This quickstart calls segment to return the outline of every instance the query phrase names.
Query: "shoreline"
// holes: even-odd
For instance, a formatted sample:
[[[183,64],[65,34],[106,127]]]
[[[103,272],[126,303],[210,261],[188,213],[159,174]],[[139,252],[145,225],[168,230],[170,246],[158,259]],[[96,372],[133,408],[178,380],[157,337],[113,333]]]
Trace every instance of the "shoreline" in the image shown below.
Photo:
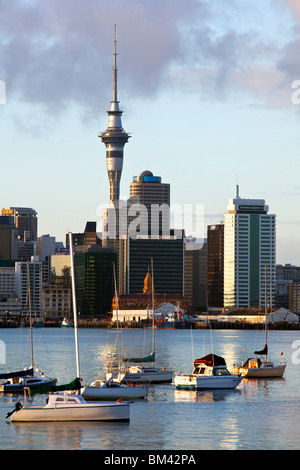
[[[265,328],[264,323],[232,322],[221,321],[205,321],[201,322],[192,322],[186,326],[175,328],[155,328],[158,329],[178,330],[197,329],[263,329]],[[116,328],[116,323],[108,321],[78,320],[78,328],[103,328],[112,329]],[[268,324],[268,330],[300,330],[300,323],[276,322]],[[120,329],[132,329],[130,328],[144,329],[143,325],[139,322],[130,322],[126,323],[119,323]],[[61,327],[61,321],[46,321],[43,325],[33,328],[67,328],[65,327]],[[16,328],[29,327],[29,325],[21,326],[16,322],[12,321],[4,322],[0,322],[0,328]]]

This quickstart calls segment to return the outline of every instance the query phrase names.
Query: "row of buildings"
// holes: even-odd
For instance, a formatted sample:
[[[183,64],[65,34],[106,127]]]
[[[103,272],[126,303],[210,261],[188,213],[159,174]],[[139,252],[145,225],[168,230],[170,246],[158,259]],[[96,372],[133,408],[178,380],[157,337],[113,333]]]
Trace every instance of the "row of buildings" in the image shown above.
[[[134,178],[129,187],[129,200],[120,200],[120,187],[125,145],[131,137],[122,127],[122,114],[117,95],[116,30],[114,40],[113,97],[108,115],[108,128],[98,134],[106,149],[106,162],[109,184],[109,203],[103,211],[101,229],[97,231],[96,222],[87,222],[84,232],[73,234],[74,258],[78,312],[81,317],[104,318],[111,315],[115,289],[113,271],[113,263],[116,268],[116,285],[123,312],[131,312],[131,318],[137,318],[136,312],[149,310],[152,296],[144,283],[153,260],[154,289],[156,306],[160,308],[164,305],[190,313],[207,311],[220,312],[236,308],[255,308],[260,309],[266,305],[286,307],[300,314],[300,268],[287,266],[276,266],[276,215],[269,213],[269,209],[264,200],[240,198],[238,185],[235,197],[230,199],[223,222],[207,227],[207,233],[200,236],[192,236],[180,222],[172,225],[170,185],[147,169]],[[33,208],[8,207],[3,209],[0,218],[0,314],[6,315],[10,312],[27,315],[30,307],[35,316],[50,319],[60,319],[71,314],[70,259],[68,237],[65,246],[49,235],[38,237],[37,214]],[[288,276],[292,268],[295,275],[291,280]],[[201,217],[205,214],[192,214]]]
[[[216,314],[234,308],[263,308],[265,304],[286,308],[300,315],[300,267],[275,264],[276,246],[275,215],[270,215],[263,201],[236,198],[229,202],[228,214],[224,214],[224,222],[207,227],[207,237],[197,249],[183,231],[170,229],[170,236],[148,236],[144,234],[133,237],[104,239],[97,229],[96,222],[88,222],[83,233],[73,233],[74,256],[78,310],[82,318],[107,318],[111,315],[114,296],[113,262],[117,268],[117,288],[123,309],[132,311],[132,317],[136,318],[135,310],[151,309],[151,299],[144,290],[144,282],[153,260],[155,301],[160,307],[167,304],[190,313],[208,311]],[[37,227],[37,212],[30,208],[27,212],[26,241],[19,234],[16,239],[21,248],[14,257],[9,250],[0,256],[0,313],[2,317],[8,314],[28,315],[30,306],[35,317],[58,320],[72,314],[72,306],[70,276],[70,257],[68,239],[66,234],[66,244],[58,243],[50,235],[36,236],[37,231],[27,230],[31,225]],[[0,217],[0,244],[2,248],[11,246],[15,241],[14,233],[26,208],[4,208]],[[143,181],[143,174],[139,178],[140,190],[154,194],[157,187],[156,200],[170,198],[170,187],[166,184],[161,188],[161,179]],[[10,209],[13,220],[8,225],[4,223]],[[24,251],[24,243],[30,242],[31,250]],[[141,188],[146,183],[149,189]]]

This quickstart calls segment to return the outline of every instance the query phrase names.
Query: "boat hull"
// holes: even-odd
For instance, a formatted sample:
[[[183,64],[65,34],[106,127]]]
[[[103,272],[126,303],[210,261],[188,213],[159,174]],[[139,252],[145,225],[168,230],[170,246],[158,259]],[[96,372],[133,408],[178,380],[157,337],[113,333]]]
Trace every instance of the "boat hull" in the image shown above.
[[[115,379],[121,383],[125,384],[130,383],[139,384],[154,383],[152,384],[164,383],[168,383],[172,381],[173,377],[173,372],[165,371],[160,371],[156,372],[144,372],[138,373],[140,372],[134,373],[136,372],[119,373]],[[106,376],[109,378],[109,375]]]
[[[25,387],[29,387],[32,389],[38,389],[39,387],[50,386],[55,386],[57,383],[57,379],[51,379],[53,380],[44,381],[37,384],[32,383],[23,385],[22,383],[10,384],[6,384],[0,385],[0,392],[5,393],[19,393],[23,392]],[[29,379],[32,380],[32,378]]]
[[[106,400],[129,399],[142,399],[147,396],[148,390],[146,387],[134,387],[130,386],[122,388],[107,387],[93,386],[88,386],[83,390],[82,395],[85,400]]]
[[[221,376],[205,376],[201,377],[194,375],[179,375],[174,377],[174,384],[176,389],[187,390],[195,390],[230,389],[234,389],[242,382],[243,378],[237,375]]]
[[[77,405],[65,407],[63,406],[51,407],[51,408],[36,406],[25,407],[20,410],[11,415],[11,422],[49,422],[84,421],[129,421],[130,417],[129,404],[125,403],[119,403],[91,404],[87,403],[84,405]]]
[[[286,367],[285,363],[284,365],[280,365],[272,367],[264,367],[246,368],[240,367],[239,369],[239,373],[245,378],[279,378],[283,377]]]

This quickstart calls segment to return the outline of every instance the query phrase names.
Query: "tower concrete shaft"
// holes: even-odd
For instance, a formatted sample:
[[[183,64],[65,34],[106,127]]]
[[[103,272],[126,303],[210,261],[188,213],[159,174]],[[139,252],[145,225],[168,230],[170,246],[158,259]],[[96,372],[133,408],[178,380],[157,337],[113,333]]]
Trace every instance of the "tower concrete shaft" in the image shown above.
[[[119,103],[117,99],[117,47],[116,23],[114,26],[114,48],[113,87],[113,99],[111,102],[111,106],[109,111],[107,111],[109,117],[107,130],[99,134],[99,136],[106,147],[106,160],[109,182],[109,196],[110,204],[115,200],[119,200],[120,196],[120,182],[123,164],[123,153],[124,147],[130,137],[130,135],[125,132],[122,126],[121,118],[123,111],[120,110]]]

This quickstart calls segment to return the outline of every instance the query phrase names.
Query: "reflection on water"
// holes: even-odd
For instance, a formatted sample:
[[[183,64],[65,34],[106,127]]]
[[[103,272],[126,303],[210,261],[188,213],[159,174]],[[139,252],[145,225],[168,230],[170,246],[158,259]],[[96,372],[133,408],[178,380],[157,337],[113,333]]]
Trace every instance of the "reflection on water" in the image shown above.
[[[0,435],[1,449],[79,449],[126,450],[143,449],[147,450],[230,449],[300,449],[300,403],[299,399],[300,381],[300,367],[292,363],[293,343],[299,336],[299,331],[277,331],[272,336],[272,351],[278,355],[283,349],[289,360],[284,379],[246,379],[234,390],[218,390],[192,391],[176,390],[173,384],[149,385],[148,399],[130,404],[130,423],[8,423],[4,418],[7,412],[12,410],[19,398],[23,402],[23,396],[0,395]],[[222,331],[194,330],[192,341],[190,331],[178,330],[157,330],[156,337],[158,365],[173,366],[174,370],[187,373],[192,370],[193,359],[212,352],[216,354],[225,357],[228,366],[242,362],[245,346],[251,351],[255,349],[256,332],[244,330]],[[37,361],[40,369],[46,371],[48,375],[57,377],[59,384],[70,382],[76,374],[74,336],[72,331],[44,328],[37,332],[43,339],[36,341]],[[107,330],[79,329],[80,368],[84,382],[104,378],[108,361],[117,357],[116,334]],[[15,352],[23,349],[20,343],[16,349],[15,331],[1,329],[0,338],[6,343],[7,363],[1,368],[0,372],[20,368]],[[123,330],[120,344],[132,352],[145,352],[145,337],[149,333],[142,330]],[[46,396],[35,396],[33,402],[45,404]],[[27,348],[24,347],[23,364],[28,366]]]
[[[129,423],[108,423],[84,422],[76,423],[72,422],[52,423],[36,423],[33,425],[29,423],[16,423],[11,424],[15,429],[16,435],[22,442],[22,449],[37,448],[61,450],[69,449],[70,450],[79,450],[93,448],[98,441],[97,448],[109,448],[111,444],[120,430],[124,431],[128,430]]]
[[[236,394],[241,393],[239,389],[232,390],[202,390],[204,391],[197,390],[193,391],[185,390],[174,390],[174,401],[180,402],[184,401],[188,402],[190,401],[195,402],[199,401],[206,402],[223,401]]]

